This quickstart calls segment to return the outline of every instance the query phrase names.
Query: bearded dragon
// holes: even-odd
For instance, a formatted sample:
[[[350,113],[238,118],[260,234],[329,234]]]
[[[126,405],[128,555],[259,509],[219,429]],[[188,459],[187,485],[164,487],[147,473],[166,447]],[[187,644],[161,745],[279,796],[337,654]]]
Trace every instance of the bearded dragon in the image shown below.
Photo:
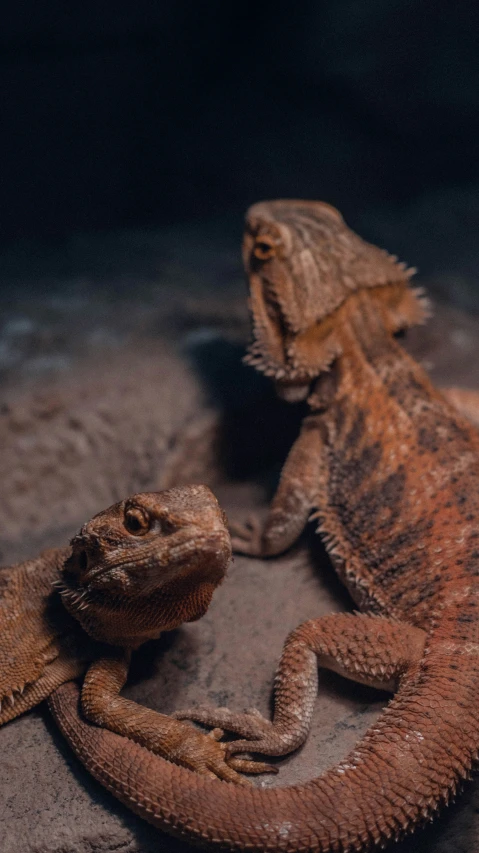
[[[337,614],[304,623],[288,637],[276,678],[274,720],[224,709],[193,709],[177,715],[240,734],[225,750],[230,758],[245,750],[281,756],[298,747],[308,734],[317,687],[317,663],[356,681],[396,692],[386,710],[348,757],[311,782],[285,788],[251,789],[199,777],[106,730],[89,726],[79,713],[76,687],[66,684],[49,700],[58,724],[87,768],[123,802],[161,829],[210,848],[243,851],[370,851],[401,837],[435,815],[468,776],[479,754],[479,434],[435,387],[421,368],[404,350],[395,336],[425,318],[427,310],[423,295],[409,286],[412,271],[350,231],[337,211],[325,203],[277,200],[252,206],[247,215],[244,257],[250,284],[254,339],[247,360],[275,381],[279,393],[289,401],[307,400],[309,411],[286,463],[264,527],[256,523],[240,530],[233,543],[242,553],[269,556],[283,552],[297,539],[312,513],[334,566],[363,614]]]
[[[179,721],[118,696],[127,678],[131,652],[147,640],[159,637],[160,633],[201,617],[207,609],[214,591],[223,579],[232,553],[225,515],[207,486],[188,486],[155,493],[139,493],[97,514],[71,541],[71,547],[46,551],[36,558],[0,571],[0,726],[33,707],[63,683],[84,674],[82,690],[82,712],[88,720],[126,736],[166,758],[212,778],[243,782],[237,771],[260,772],[259,764],[226,758],[226,744],[216,741],[221,732],[210,737]]]

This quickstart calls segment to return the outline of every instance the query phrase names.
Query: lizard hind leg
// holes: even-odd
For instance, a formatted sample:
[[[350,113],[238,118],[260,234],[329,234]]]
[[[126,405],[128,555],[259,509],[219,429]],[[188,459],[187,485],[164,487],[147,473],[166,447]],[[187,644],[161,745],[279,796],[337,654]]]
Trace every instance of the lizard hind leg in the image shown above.
[[[317,665],[334,671],[354,681],[390,691],[396,690],[400,680],[414,669],[422,657],[426,636],[425,632],[406,623],[395,622],[386,618],[356,614],[334,614],[306,622],[293,631],[286,641],[275,681],[275,703],[273,721],[268,720],[256,711],[237,713],[226,708],[195,708],[177,712],[175,716],[181,719],[190,719],[203,724],[217,726],[240,735],[241,739],[228,743],[228,754],[233,755],[240,752],[252,752],[278,756],[287,754],[303,744],[309,732],[317,690]]]

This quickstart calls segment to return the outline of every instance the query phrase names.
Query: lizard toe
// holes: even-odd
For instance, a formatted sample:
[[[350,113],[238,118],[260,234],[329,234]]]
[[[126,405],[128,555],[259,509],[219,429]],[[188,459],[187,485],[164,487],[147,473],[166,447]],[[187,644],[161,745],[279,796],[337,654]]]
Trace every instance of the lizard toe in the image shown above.
[[[281,756],[287,754],[297,748],[301,743],[294,732],[283,730],[272,723],[268,721],[264,720],[261,725],[262,731],[255,734],[250,734],[246,737],[236,740],[231,741],[226,744],[226,754],[228,758],[239,753],[259,753],[264,755],[277,756]]]
[[[244,713],[237,713],[225,707],[199,707],[176,712],[172,715],[177,719],[188,719],[203,725],[216,727],[212,730],[226,730],[247,739],[254,741],[261,739],[271,731],[272,725],[257,709],[251,709]],[[217,741],[221,737],[214,737]]]
[[[271,773],[276,775],[278,772],[278,768],[271,764],[243,758],[239,758],[235,756],[231,756],[227,758],[229,766],[239,772],[253,774]]]

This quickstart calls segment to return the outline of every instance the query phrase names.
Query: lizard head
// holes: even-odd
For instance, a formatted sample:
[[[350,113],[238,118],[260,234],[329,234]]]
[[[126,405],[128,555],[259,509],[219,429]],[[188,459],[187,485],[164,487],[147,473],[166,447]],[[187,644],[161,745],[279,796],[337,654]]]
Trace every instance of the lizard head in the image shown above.
[[[393,333],[424,320],[427,312],[418,292],[409,287],[409,279],[415,271],[398,262],[397,258],[366,242],[348,228],[339,212],[327,203],[295,200],[277,200],[256,204],[247,211],[243,250],[243,259],[250,286],[250,307],[253,325],[253,341],[245,360],[274,379],[279,395],[291,401],[306,399],[312,380],[328,368],[341,351],[341,343],[337,332],[337,314],[352,296],[367,287],[380,304],[386,327]]]
[[[158,637],[162,631],[178,627],[182,622],[196,620],[206,612],[215,589],[223,580],[231,555],[231,544],[226,525],[226,518],[212,492],[205,486],[196,485],[176,488],[161,492],[137,494],[110,507],[85,524],[71,542],[72,553],[65,563],[60,591],[64,604],[94,639],[118,645],[136,647],[146,640]]]

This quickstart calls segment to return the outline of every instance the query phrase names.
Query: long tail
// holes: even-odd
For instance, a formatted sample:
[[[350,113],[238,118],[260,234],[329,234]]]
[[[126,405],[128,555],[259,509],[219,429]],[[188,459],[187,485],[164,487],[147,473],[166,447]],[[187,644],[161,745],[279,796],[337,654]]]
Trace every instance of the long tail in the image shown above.
[[[85,722],[80,716],[77,686],[69,682],[50,697],[50,706],[60,728],[87,769],[123,803],[163,831],[211,848],[241,851],[298,851],[333,852],[364,851],[402,836],[435,814],[438,808],[448,802],[459,781],[467,777],[479,750],[479,717],[477,710],[479,697],[478,646],[457,646],[452,641],[430,648],[416,677],[402,687],[377,723],[347,759],[311,782],[291,787],[268,789],[250,789],[204,778],[164,760],[131,741]]]

